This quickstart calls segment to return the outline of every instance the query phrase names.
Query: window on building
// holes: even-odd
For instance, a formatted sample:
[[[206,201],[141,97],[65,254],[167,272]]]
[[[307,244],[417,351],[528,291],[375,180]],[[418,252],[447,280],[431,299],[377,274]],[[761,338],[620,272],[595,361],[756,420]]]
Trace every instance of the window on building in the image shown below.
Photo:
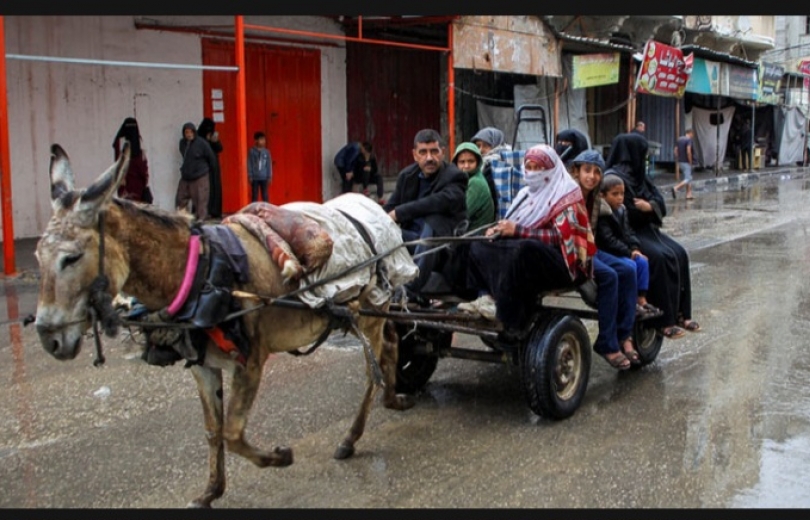
[[[805,16],[805,34],[810,34],[810,16]]]

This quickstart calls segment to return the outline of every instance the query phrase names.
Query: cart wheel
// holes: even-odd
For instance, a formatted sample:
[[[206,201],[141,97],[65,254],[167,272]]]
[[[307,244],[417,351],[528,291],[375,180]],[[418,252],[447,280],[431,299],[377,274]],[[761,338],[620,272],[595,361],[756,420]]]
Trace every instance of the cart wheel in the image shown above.
[[[408,325],[398,323],[396,326],[399,337],[399,346],[396,379],[396,393],[412,394],[422,390],[433,374],[437,367],[440,351],[450,348],[453,333],[439,333],[433,342],[424,338],[419,330],[408,334],[412,329]]]
[[[578,316],[562,313],[553,315],[539,323],[531,333],[524,348],[522,373],[524,392],[531,410],[538,415],[556,420],[568,418],[578,409],[586,391],[591,363],[591,342],[587,331]]]
[[[664,337],[654,328],[645,326],[644,321],[636,322],[634,333],[637,350],[642,364],[636,367],[637,368],[652,363],[656,358],[662,346]]]

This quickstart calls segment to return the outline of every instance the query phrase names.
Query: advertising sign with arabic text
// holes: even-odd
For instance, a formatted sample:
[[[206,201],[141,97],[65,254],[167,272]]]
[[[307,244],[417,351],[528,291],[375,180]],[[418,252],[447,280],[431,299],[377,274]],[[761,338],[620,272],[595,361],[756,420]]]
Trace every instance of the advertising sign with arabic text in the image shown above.
[[[635,86],[635,90],[640,93],[679,98],[683,96],[692,70],[693,57],[692,53],[685,57],[680,49],[657,42],[653,40],[648,40],[644,48],[642,63],[638,71]]]
[[[613,53],[605,53],[578,55],[573,56],[573,61],[572,88],[576,89],[604,85],[615,84],[619,82],[620,59],[620,54],[617,52]]]
[[[776,64],[762,61],[760,63],[760,73],[759,93],[758,98],[760,102],[770,104],[778,104],[779,100],[779,93],[781,80],[785,72],[785,67]]]

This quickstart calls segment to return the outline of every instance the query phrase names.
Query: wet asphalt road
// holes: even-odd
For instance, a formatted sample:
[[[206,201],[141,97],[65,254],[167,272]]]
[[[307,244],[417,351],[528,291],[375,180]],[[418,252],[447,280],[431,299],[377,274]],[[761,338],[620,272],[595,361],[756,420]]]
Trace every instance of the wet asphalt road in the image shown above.
[[[258,468],[236,456],[227,455],[228,489],[213,507],[226,508],[659,508],[810,508],[810,360],[807,353],[810,310],[810,180],[773,178],[734,191],[696,192],[697,200],[668,202],[667,230],[691,251],[694,317],[705,329],[677,340],[666,340],[656,362],[636,372],[618,373],[596,356],[584,402],[571,419],[556,422],[538,418],[526,406],[515,368],[469,360],[443,359],[415,408],[402,413],[375,406],[354,458],[337,462],[331,455],[353,419],[364,385],[363,357],[357,342],[336,337],[309,357],[277,355],[269,359],[246,437],[261,446],[288,445],[294,449],[295,463],[287,468]],[[207,477],[207,446],[193,378],[179,365],[162,369],[139,361],[139,347],[122,333],[117,341],[105,339],[106,365],[95,369],[91,340],[76,360],[61,363],[43,352],[32,329],[14,321],[35,310],[35,281],[4,282],[0,294],[0,376],[6,387],[0,416],[0,508],[181,508],[204,489]],[[457,335],[456,345],[471,347],[481,345],[476,337]]]

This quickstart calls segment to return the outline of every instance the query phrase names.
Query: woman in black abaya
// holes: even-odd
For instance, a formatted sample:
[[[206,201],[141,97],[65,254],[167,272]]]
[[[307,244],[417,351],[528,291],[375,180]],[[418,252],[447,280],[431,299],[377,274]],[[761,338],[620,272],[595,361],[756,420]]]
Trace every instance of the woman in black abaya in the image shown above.
[[[650,280],[648,296],[663,312],[662,316],[648,320],[649,325],[657,327],[665,337],[674,339],[683,336],[686,330],[694,332],[700,330],[699,324],[692,318],[690,263],[688,254],[684,247],[660,229],[666,214],[664,199],[657,187],[648,179],[646,172],[647,140],[641,135],[630,133],[616,135],[612,143],[605,173],[613,173],[621,177],[625,185],[625,204],[631,226],[635,231],[641,243],[641,250],[649,258]]]
[[[205,117],[202,121],[197,130],[198,135],[206,139],[214,152],[216,159],[216,171],[209,171],[209,187],[208,218],[222,218],[222,195],[221,172],[220,161],[219,156],[223,149],[216,127],[216,123],[210,118]]]

